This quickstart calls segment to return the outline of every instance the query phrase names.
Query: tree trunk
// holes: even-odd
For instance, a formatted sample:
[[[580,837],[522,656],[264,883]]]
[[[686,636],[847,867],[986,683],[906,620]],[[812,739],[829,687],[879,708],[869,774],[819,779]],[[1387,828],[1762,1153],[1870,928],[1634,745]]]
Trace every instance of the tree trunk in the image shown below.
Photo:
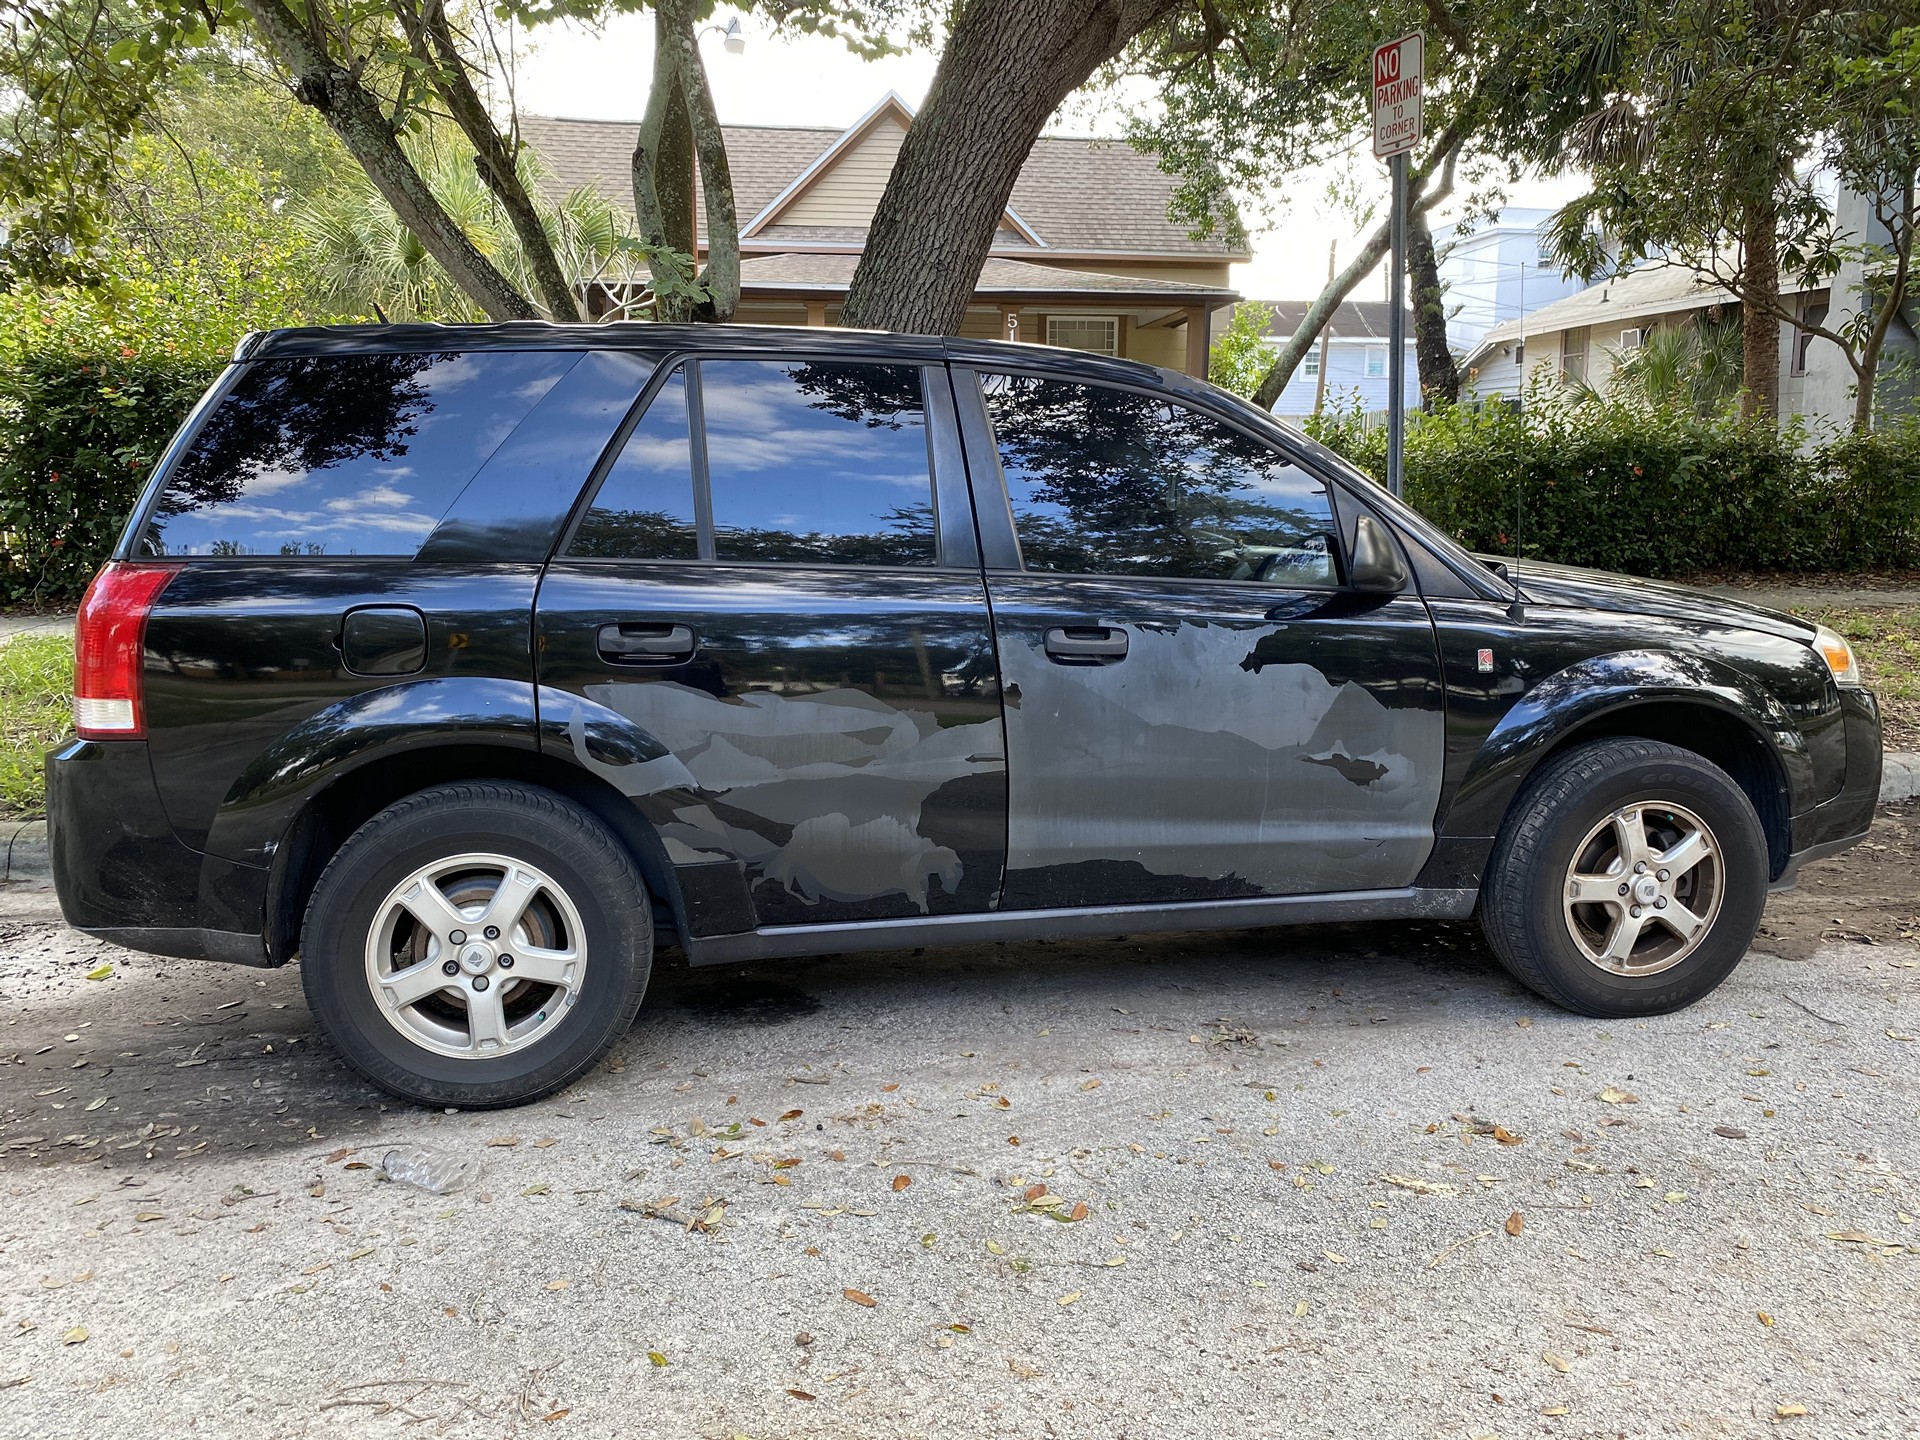
[[[451,116],[475,150],[475,169],[504,211],[526,258],[532,281],[552,319],[565,322],[581,319],[577,296],[557,256],[534,203],[519,174],[513,152],[499,132],[476,89],[447,19],[444,0],[426,0],[417,13],[405,0],[393,6],[419,59],[432,66],[432,83]]]
[[[1367,239],[1359,253],[1327,286],[1306,312],[1293,334],[1281,349],[1254,396],[1255,402],[1269,411],[1341,302],[1371,273],[1391,246],[1391,216],[1387,217]],[[1440,183],[1425,189],[1428,171],[1417,172],[1408,179],[1408,202],[1411,214],[1422,215],[1451,195],[1454,181],[1456,149],[1444,150],[1444,169]]]
[[[936,334],[957,333],[1016,179],[1047,119],[1098,67],[1175,8],[1179,0],[972,0],[960,8],[925,103],[908,131],[871,224],[844,311],[844,325]]]
[[[1753,302],[1743,305],[1741,414],[1748,418],[1776,415],[1778,407],[1780,355],[1779,338],[1780,323],[1774,316],[1779,307],[1777,236],[1777,213],[1772,199],[1746,206],[1743,216],[1742,253],[1742,281]]]
[[[700,277],[709,297],[699,305],[695,319],[723,323],[731,319],[740,299],[740,237],[734,190],[725,143],[704,68],[696,43],[682,72],[682,86],[690,132],[698,160],[706,211],[708,262]]]
[[[324,43],[280,0],[241,0],[261,34],[293,78],[296,97],[319,112],[394,211],[461,290],[495,321],[538,318],[538,309],[483,255],[445,210],[399,146],[392,127],[372,94],[347,70],[333,60]]]
[[[1425,206],[1410,206],[1408,264],[1416,342],[1416,354],[1423,410],[1429,411],[1459,402],[1460,375],[1448,341],[1443,288],[1437,271],[1437,257]]]

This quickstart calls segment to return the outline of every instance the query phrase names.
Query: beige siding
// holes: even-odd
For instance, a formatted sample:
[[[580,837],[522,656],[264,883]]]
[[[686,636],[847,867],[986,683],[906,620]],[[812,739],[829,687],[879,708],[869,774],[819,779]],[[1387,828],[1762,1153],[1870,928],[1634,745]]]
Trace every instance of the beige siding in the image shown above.
[[[780,222],[797,225],[846,226],[869,226],[906,132],[890,116],[881,120],[859,143],[839,156],[780,214]]]
[[[1175,325],[1150,328],[1134,328],[1128,337],[1127,358],[1158,366],[1179,370],[1184,369],[1186,354],[1186,335],[1184,327]]]

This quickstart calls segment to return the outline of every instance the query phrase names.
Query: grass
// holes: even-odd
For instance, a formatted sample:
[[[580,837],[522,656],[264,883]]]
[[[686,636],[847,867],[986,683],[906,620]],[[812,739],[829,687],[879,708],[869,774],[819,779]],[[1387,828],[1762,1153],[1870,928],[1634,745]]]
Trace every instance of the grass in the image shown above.
[[[1865,608],[1829,607],[1795,612],[1829,626],[1850,641],[1869,687],[1876,691],[1882,704],[1886,750],[1914,751],[1920,748],[1920,608]]]
[[[34,818],[44,813],[43,753],[71,730],[72,641],[67,635],[22,635],[0,646],[0,818]]]

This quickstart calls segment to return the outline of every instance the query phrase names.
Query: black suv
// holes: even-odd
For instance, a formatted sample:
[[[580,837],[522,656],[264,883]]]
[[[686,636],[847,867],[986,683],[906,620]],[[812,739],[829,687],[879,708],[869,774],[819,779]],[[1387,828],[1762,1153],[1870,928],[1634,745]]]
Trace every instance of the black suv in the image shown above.
[[[1681,589],[1531,564],[1519,576],[1471,555],[1325,450],[1229,395],[1174,373],[1052,349],[825,330],[516,325],[302,329],[250,336],[173,443],[78,619],[77,738],[49,756],[51,838],[61,905],[73,926],[138,950],[272,967],[300,955],[309,1002],[347,1061],[393,1093],[432,1104],[508,1105],[565,1085],[606,1053],[637,1012],[659,932],[697,965],[928,944],[1479,913],[1494,950],[1527,985],[1583,1014],[1641,1016],[1688,1004],[1724,979],[1754,936],[1768,890],[1865,833],[1880,784],[1878,711],[1840,637],[1795,619]]]

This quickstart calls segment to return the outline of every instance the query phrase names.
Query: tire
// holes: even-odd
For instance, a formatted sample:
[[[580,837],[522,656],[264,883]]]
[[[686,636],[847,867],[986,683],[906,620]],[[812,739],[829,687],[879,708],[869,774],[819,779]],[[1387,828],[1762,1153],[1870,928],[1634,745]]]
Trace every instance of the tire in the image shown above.
[[[644,994],[653,955],[651,908],[644,882],[628,852],[587,810],[552,792],[512,782],[462,782],[436,786],[402,799],[362,825],[328,863],[312,894],[303,923],[302,977],[310,1007],[339,1054],[366,1079],[400,1098],[426,1105],[489,1108],[525,1103],[564,1087],[593,1067],[631,1026]]]
[[[1509,972],[1537,993],[1574,1012],[1605,1019],[1664,1014],[1690,1004],[1717,988],[1746,952],[1764,912],[1770,871],[1766,837],[1749,798],[1726,773],[1698,755],[1661,743],[1624,737],[1584,744],[1550,760],[1517,797],[1496,840],[1482,894],[1481,922],[1488,941]]]

